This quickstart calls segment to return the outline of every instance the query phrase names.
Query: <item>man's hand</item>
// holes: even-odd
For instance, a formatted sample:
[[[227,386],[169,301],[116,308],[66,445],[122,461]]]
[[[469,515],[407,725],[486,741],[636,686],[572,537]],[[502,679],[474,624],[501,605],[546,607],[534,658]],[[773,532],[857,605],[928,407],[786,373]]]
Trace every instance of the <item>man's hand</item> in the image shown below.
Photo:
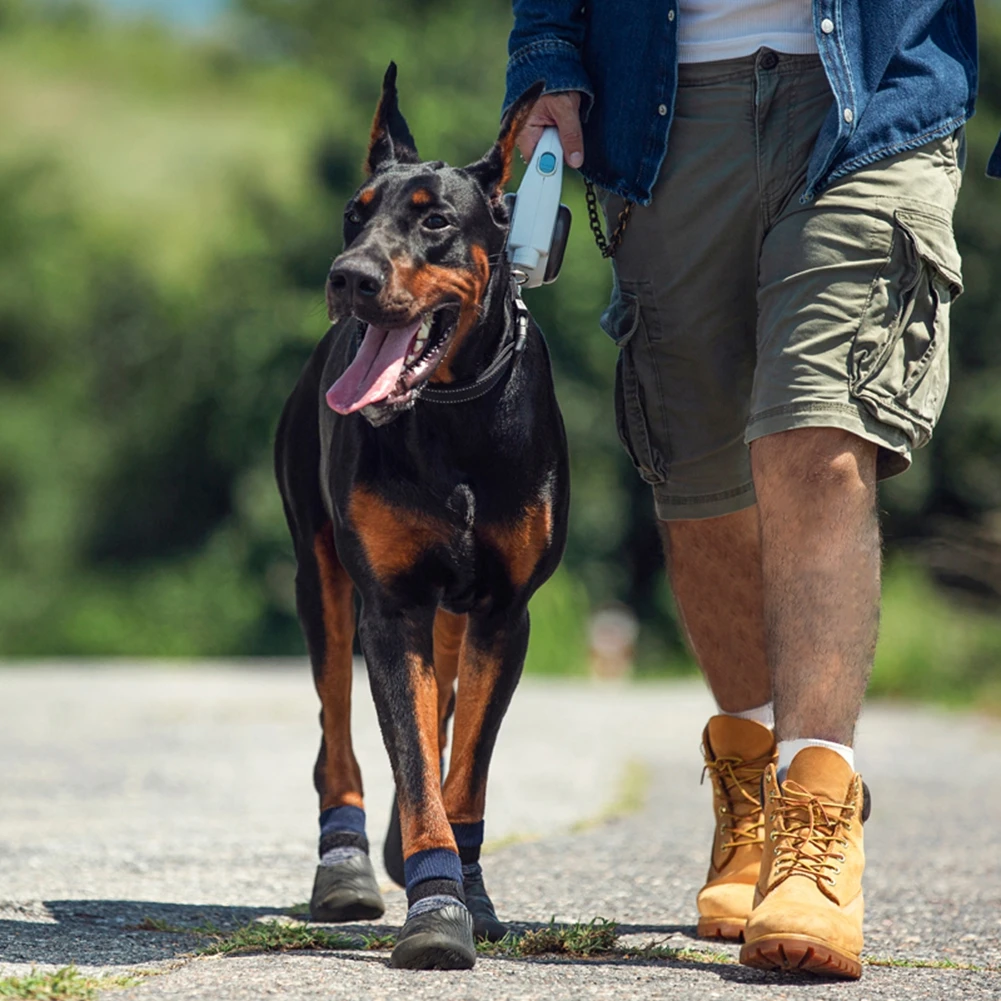
[[[527,163],[546,126],[557,126],[566,163],[573,168],[579,168],[583,162],[583,142],[579,111],[581,95],[577,90],[547,94],[537,101],[517,139],[518,148]]]

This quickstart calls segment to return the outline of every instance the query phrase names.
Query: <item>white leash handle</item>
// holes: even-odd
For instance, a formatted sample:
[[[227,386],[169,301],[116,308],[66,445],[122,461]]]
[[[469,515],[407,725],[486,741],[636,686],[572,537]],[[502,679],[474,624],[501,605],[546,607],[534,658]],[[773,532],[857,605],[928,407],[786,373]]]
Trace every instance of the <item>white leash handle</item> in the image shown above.
[[[560,204],[563,168],[563,152],[556,127],[547,127],[537,145],[517,193],[508,240],[508,253],[515,279],[524,289],[541,285],[544,281]]]

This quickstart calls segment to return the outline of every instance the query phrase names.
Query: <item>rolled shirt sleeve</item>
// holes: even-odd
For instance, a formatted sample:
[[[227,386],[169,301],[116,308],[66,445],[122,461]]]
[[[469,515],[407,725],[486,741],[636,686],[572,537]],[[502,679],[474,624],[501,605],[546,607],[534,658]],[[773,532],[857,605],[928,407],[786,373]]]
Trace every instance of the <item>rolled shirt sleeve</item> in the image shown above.
[[[593,91],[581,58],[581,50],[585,29],[580,0],[513,0],[514,24],[509,40],[509,59],[507,67],[505,109],[538,80],[544,80],[546,93],[561,91],[578,91],[582,93],[581,116],[585,121],[593,98]]]

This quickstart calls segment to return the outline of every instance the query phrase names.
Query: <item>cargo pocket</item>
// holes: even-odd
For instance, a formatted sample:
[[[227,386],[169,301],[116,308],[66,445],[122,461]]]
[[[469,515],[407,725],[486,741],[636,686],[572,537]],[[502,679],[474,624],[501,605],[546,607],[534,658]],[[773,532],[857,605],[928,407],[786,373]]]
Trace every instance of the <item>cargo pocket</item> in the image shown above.
[[[850,361],[850,392],[881,422],[904,433],[914,449],[927,443],[944,404],[949,382],[948,339],[950,303],[962,292],[961,263],[950,221],[914,208],[897,208],[889,257],[874,281],[853,345]]]
[[[652,441],[647,417],[643,387],[636,371],[636,353],[646,342],[639,302],[635,294],[616,287],[610,304],[601,317],[601,326],[620,348],[616,369],[615,390],[615,414],[617,430],[621,442],[642,479],[650,484],[663,484],[666,479],[666,464]]]

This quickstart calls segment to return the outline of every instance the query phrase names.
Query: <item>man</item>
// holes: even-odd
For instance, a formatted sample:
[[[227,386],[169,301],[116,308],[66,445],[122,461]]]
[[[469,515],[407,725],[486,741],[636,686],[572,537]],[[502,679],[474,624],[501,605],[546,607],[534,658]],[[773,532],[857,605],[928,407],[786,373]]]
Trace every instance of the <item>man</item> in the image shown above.
[[[698,895],[699,934],[744,939],[742,963],[851,977],[861,974],[864,787],[854,767],[853,738],[876,642],[881,575],[875,483],[909,467],[912,451],[930,439],[948,385],[948,307],[963,287],[951,221],[965,154],[962,125],[973,112],[977,74],[974,0],[594,0],[514,0],[506,105],[540,78],[547,86],[518,142],[526,159],[546,124],[558,126],[568,163],[601,188],[608,222],[617,229],[614,291],[602,324],[620,347],[615,412],[622,442],[654,494],[672,585],[690,642],[720,709],[703,731],[705,759],[714,787],[715,833],[707,882]],[[1001,143],[990,168],[1001,176]]]

